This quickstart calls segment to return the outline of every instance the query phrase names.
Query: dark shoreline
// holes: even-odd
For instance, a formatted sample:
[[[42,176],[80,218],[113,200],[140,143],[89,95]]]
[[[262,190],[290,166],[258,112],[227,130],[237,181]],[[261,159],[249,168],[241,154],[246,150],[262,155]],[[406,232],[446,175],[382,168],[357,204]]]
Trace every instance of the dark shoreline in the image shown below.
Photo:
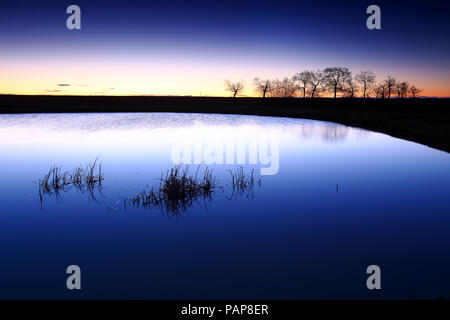
[[[429,98],[413,99],[330,99],[326,98],[318,99],[287,99],[235,98],[193,97],[112,96],[28,96],[0,95],[0,114],[35,113],[70,113],[101,112],[171,112],[239,114],[301,118],[320,120],[333,122],[383,133],[399,138],[423,144],[443,151],[450,152],[450,99],[433,99]]]

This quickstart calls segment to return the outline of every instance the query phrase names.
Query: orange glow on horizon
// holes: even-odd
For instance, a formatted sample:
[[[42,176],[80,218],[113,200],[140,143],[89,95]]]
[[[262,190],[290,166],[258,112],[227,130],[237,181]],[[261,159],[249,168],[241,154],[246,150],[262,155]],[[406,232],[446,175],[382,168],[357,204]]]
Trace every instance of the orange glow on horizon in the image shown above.
[[[253,87],[253,80],[256,75],[262,78],[281,78],[294,75],[298,67],[285,68],[278,74],[273,66],[268,72],[261,74],[260,66],[240,64],[187,63],[179,62],[158,61],[153,63],[138,61],[125,64],[115,60],[95,61],[84,63],[77,61],[68,63],[64,61],[32,61],[27,60],[6,62],[3,58],[0,62],[0,94],[35,95],[129,96],[143,95],[156,96],[209,96],[226,97],[231,95],[225,88],[224,83],[226,79],[233,81],[242,81],[246,87],[240,96],[257,97]],[[416,73],[407,73],[397,75],[393,71],[393,76],[400,80],[406,80],[418,87],[423,89],[422,96],[439,97],[450,97],[450,79],[445,75],[421,70]],[[377,74],[377,80],[384,78],[385,74]],[[295,70],[291,74],[287,74],[286,69]]]

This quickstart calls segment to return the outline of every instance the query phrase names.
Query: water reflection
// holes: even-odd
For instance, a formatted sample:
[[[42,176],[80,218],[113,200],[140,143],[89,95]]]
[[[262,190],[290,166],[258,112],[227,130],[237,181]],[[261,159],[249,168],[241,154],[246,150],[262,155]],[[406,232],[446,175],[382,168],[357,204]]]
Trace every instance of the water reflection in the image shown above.
[[[227,170],[230,174],[231,178],[231,195],[226,198],[230,200],[235,200],[239,197],[245,196],[249,200],[254,200],[254,187],[256,182],[258,186],[261,186],[262,180],[260,176],[257,180],[254,175],[254,169],[248,174],[244,173],[244,167],[240,166],[234,170]]]
[[[347,136],[348,132],[348,128],[347,127],[339,126],[330,127],[332,126],[328,127],[323,131],[322,136],[323,140],[329,142],[341,142],[345,140]]]
[[[213,196],[218,188],[222,188],[210,169],[206,168],[200,173],[200,165],[194,175],[189,172],[189,166],[183,166],[179,164],[167,171],[165,175],[161,174],[161,178],[158,187],[154,187],[140,192],[135,196],[124,199],[124,202],[138,208],[150,209],[157,208],[168,215],[177,216],[193,207],[194,203],[198,204],[202,201],[206,209],[206,201],[211,201]]]
[[[87,299],[183,299],[226,298],[255,299],[373,298],[373,293],[365,288],[365,267],[376,263],[389,273],[390,280],[380,294],[386,299],[407,297],[407,286],[422,296],[434,298],[445,294],[450,286],[448,274],[450,239],[450,197],[450,163],[448,154],[417,144],[376,133],[330,123],[311,120],[227,115],[163,114],[88,114],[0,115],[0,180],[2,195],[2,207],[0,217],[0,243],[8,244],[0,247],[0,298],[56,299],[74,297],[65,288],[61,278],[68,263],[81,264],[89,278],[84,294]],[[103,177],[100,189],[70,187],[76,172],[72,169],[97,157],[101,160]],[[165,187],[164,180],[174,176],[169,170],[179,163],[172,158],[174,148],[186,140],[192,148],[190,171],[182,183],[182,169],[174,183],[186,191]],[[55,182],[49,177],[49,194],[43,194],[43,208],[39,209],[39,185],[31,182],[41,180],[55,164],[60,165]],[[196,190],[195,186],[202,185],[205,167],[212,171],[216,187]],[[273,168],[274,174],[261,177],[264,168]],[[39,266],[39,274],[27,272],[30,265]],[[276,133],[279,144],[263,138]],[[55,201],[54,190],[58,190],[63,201]],[[97,201],[91,201],[88,190],[94,190]],[[127,201],[139,197],[139,206]],[[188,215],[190,219],[176,219]]]
[[[75,143],[87,142],[85,138],[93,138],[92,134],[96,133],[94,142],[91,140],[90,144],[99,143],[107,143],[110,139],[107,135],[117,133],[118,144],[133,136],[137,139],[128,141],[132,144],[139,143],[148,139],[162,138],[173,142],[187,134],[192,134],[194,128],[202,132],[204,136],[211,134],[216,135],[222,133],[233,136],[237,133],[241,138],[253,137],[252,133],[259,129],[270,130],[278,130],[283,135],[298,135],[305,140],[313,139],[319,137],[326,141],[343,141],[352,136],[365,136],[370,132],[360,129],[348,127],[332,123],[301,119],[224,115],[212,114],[178,114],[174,117],[172,113],[130,113],[98,114],[42,114],[20,115],[1,115],[0,120],[0,136],[2,136],[2,144],[21,143],[36,141]],[[82,141],[78,140],[75,134],[82,134]],[[53,134],[58,131],[58,135]]]
[[[43,201],[45,196],[54,197],[58,200],[61,199],[61,193],[66,193],[73,189],[83,194],[88,192],[90,199],[98,203],[96,196],[96,192],[103,198],[103,185],[104,175],[102,171],[102,165],[97,159],[84,167],[78,166],[71,171],[64,171],[60,168],[62,167],[52,166],[42,179],[38,180],[38,193],[41,207],[42,209]]]
[[[230,195],[226,198],[230,200],[236,200],[240,197],[246,197],[249,201],[254,199],[254,189],[255,183],[261,187],[261,178],[257,179],[253,169],[247,174],[241,166],[234,170],[227,170],[230,174],[230,183],[222,186],[211,170],[207,166],[203,171],[199,165],[194,174],[191,174],[188,165],[179,164],[161,174],[158,187],[147,185],[147,188],[139,192],[134,196],[124,198],[107,207],[108,212],[113,211],[119,211],[119,206],[122,202],[126,211],[127,206],[145,209],[158,209],[168,216],[179,216],[183,213],[197,204],[207,210],[206,202],[211,202],[218,189],[230,189]],[[102,170],[102,165],[97,159],[85,167],[78,166],[71,171],[63,171],[61,167],[53,166],[44,177],[37,182],[40,204],[42,210],[44,197],[55,197],[57,201],[62,198],[62,193],[66,193],[74,189],[82,194],[87,193],[97,204],[96,193],[104,198],[103,189],[104,174]]]

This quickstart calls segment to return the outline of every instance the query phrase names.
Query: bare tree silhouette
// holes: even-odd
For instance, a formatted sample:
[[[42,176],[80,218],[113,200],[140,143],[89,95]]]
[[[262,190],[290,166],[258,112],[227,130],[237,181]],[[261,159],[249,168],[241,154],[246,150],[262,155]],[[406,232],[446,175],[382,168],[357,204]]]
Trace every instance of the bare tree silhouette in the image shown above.
[[[366,98],[367,96],[368,91],[373,87],[376,78],[374,73],[370,70],[365,70],[356,75],[355,80],[361,84],[363,89],[363,98]]]
[[[351,72],[348,68],[340,67],[329,67],[324,70],[325,80],[326,83],[329,90],[333,93],[333,97],[336,98],[337,94],[338,91],[342,91],[344,87],[344,85],[347,79],[351,76]]]
[[[396,85],[397,94],[397,98],[403,98],[408,95],[407,94],[409,89],[409,83],[406,81],[402,81],[404,82],[397,82]]]
[[[271,81],[267,79],[266,80],[262,80],[257,77],[254,79],[254,83],[256,91],[261,94],[263,98],[265,98],[267,93],[270,92],[271,88]]]
[[[355,96],[356,92],[360,91],[355,81],[353,81],[353,79],[351,75],[346,79],[345,83],[345,87],[343,90],[346,94],[347,97],[352,98]]]
[[[393,92],[396,85],[396,79],[390,75],[386,77],[385,84],[385,85],[387,97],[389,99],[391,96],[392,92]]]
[[[254,83],[255,91],[263,97],[274,97],[278,98],[295,97],[297,92],[301,92],[299,96],[305,98],[309,95],[312,99],[323,92],[337,98],[338,93],[342,93],[342,97],[352,98],[356,96],[359,91],[362,91],[362,98],[368,98],[372,94],[381,99],[388,98],[395,94],[399,98],[404,98],[409,96],[416,97],[424,90],[410,85],[409,81],[397,81],[393,76],[389,75],[383,80],[376,83],[376,76],[374,72],[370,70],[365,70],[361,71],[353,77],[351,72],[348,68],[342,67],[329,67],[323,70],[319,70],[315,71],[307,70],[297,73],[292,77],[285,77],[281,80],[277,78],[273,80],[266,79],[254,78]],[[226,81],[227,90],[233,93],[234,98],[245,88],[241,82],[234,82]]]
[[[385,82],[379,82],[375,88],[374,90],[376,95],[376,98],[380,98],[384,99],[386,94],[386,87]]]
[[[283,97],[290,97],[294,96],[297,90],[297,86],[296,86],[294,78],[285,77],[281,82],[282,88]]]
[[[234,82],[234,83],[227,80],[225,83],[226,87],[226,90],[229,91],[233,93],[233,97],[235,98],[236,96],[237,95],[244,90],[244,85],[240,82]]]
[[[271,89],[270,93],[272,97],[285,98],[294,96],[297,89],[294,78],[285,77],[282,80],[276,79],[271,82]]]
[[[316,70],[318,71],[310,71],[310,77],[309,81],[311,88],[311,98],[314,98],[314,96],[317,92],[318,88],[324,83],[324,73],[320,70]]]
[[[304,71],[300,73],[298,73],[294,76],[294,80],[299,82],[298,90],[299,88],[302,92],[302,95],[304,99],[306,96],[306,92],[311,80],[311,72],[309,71]]]
[[[418,96],[422,91],[423,93],[423,89],[420,89],[413,85],[409,89],[410,94],[411,92],[412,98],[414,98],[418,97]]]
[[[274,79],[270,81],[270,85],[271,89],[269,93],[270,97],[282,97],[281,88],[281,83],[279,79]]]

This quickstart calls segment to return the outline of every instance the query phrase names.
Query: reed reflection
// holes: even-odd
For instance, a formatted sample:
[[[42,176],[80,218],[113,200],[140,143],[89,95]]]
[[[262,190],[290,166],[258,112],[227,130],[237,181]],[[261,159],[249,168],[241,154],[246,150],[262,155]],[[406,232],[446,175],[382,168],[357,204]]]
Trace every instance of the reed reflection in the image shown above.
[[[61,167],[52,166],[42,179],[38,180],[38,191],[40,203],[42,209],[43,201],[45,196],[54,197],[58,200],[61,198],[61,193],[69,192],[73,188],[82,193],[88,193],[91,199],[97,202],[96,193],[102,197],[103,197],[102,191],[103,187],[102,183],[104,179],[104,175],[102,171],[102,164],[98,163],[98,158],[84,167],[80,166],[74,168],[71,172],[62,170]]]
[[[156,209],[161,211],[165,215],[178,217],[196,204],[207,211],[207,203],[212,201],[216,195],[215,191],[229,189],[230,195],[225,197],[229,200],[235,200],[244,197],[250,200],[254,200],[254,189],[255,185],[261,186],[262,182],[261,178],[255,177],[253,168],[250,173],[246,173],[241,165],[235,170],[227,170],[230,174],[230,182],[226,184],[220,184],[217,178],[209,167],[202,169],[200,164],[192,175],[188,164],[184,166],[181,163],[162,173],[157,187],[148,187],[133,196],[126,197],[107,208],[108,212],[113,211],[119,211],[119,206],[122,202],[124,210],[131,206],[137,208],[151,210]],[[62,194],[74,189],[82,193],[88,193],[91,199],[98,203],[96,193],[103,198],[103,188],[104,175],[101,164],[96,160],[85,167],[77,167],[70,171],[63,171],[61,167],[53,166],[44,177],[37,182],[40,202],[42,208],[45,196],[54,197],[58,200],[62,198]]]

